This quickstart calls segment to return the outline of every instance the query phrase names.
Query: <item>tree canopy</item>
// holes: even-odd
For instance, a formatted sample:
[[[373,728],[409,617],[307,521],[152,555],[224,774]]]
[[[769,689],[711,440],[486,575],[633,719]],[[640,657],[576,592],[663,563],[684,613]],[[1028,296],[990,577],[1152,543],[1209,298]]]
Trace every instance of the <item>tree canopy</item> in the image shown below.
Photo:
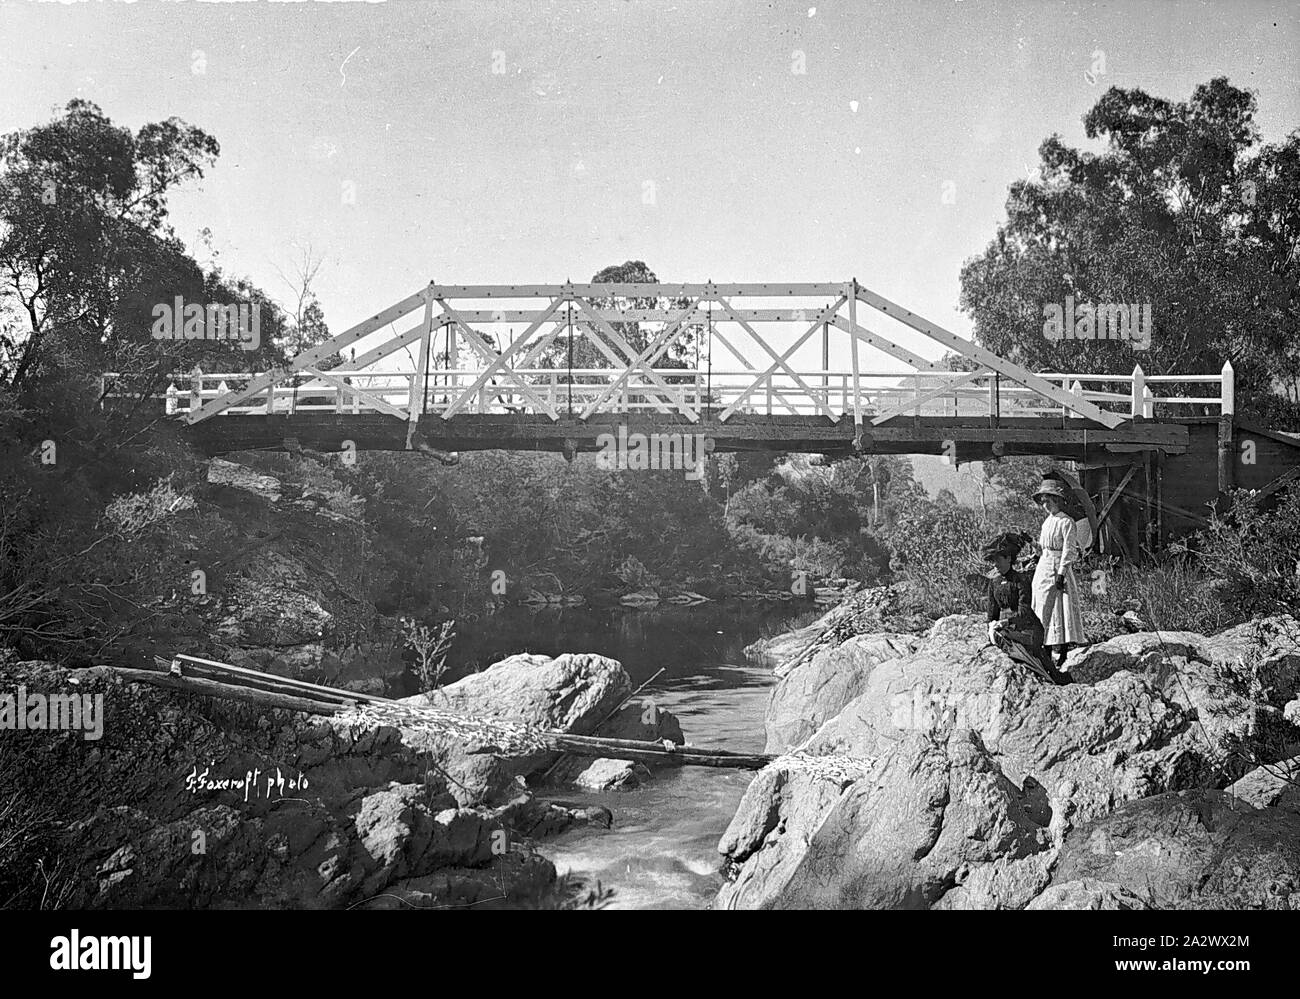
[[[1110,88],[1083,119],[1087,137],[1105,139],[1105,150],[1095,153],[1072,148],[1055,134],[1040,144],[1041,180],[1015,180],[1006,203],[1006,219],[985,251],[963,265],[961,307],[974,318],[976,338],[983,346],[1035,370],[1129,372],[1137,362],[1149,373],[1217,373],[1227,359],[1234,364],[1242,403],[1273,423],[1296,420],[1300,407],[1300,335],[1300,130],[1276,144],[1260,144],[1254,95],[1217,78],[1196,87],[1189,101],[1174,102],[1134,89]],[[1150,304],[1153,318],[1150,347],[1144,351],[1118,339],[1049,339],[1044,330],[1046,308],[1069,297],[1079,303]]]

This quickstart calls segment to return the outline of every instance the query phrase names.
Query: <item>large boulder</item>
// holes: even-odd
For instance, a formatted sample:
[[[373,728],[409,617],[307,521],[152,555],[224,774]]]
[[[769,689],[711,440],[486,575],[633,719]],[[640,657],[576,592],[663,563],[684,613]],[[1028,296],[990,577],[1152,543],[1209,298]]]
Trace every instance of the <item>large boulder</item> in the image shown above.
[[[746,793],[719,847],[734,878],[723,888],[716,905],[725,908],[928,908],[980,866],[1002,858],[1028,857],[1048,848],[1047,832],[1025,794],[1002,774],[974,732],[951,729],[942,740],[913,733],[893,744],[873,763],[861,762],[861,772],[822,774],[817,760],[784,756],[760,773]]]
[[[821,650],[786,674],[781,680],[770,697],[765,716],[766,742],[765,753],[781,753],[800,744],[862,692],[873,669],[880,663],[914,652],[920,641],[916,636],[881,634],[855,636],[834,647]]]
[[[433,704],[445,703],[450,710],[464,714],[578,734],[590,734],[632,690],[629,679],[619,662],[596,654],[565,654],[555,657],[528,653],[515,655],[445,687],[434,697]],[[405,703],[429,703],[425,694],[405,699]]]
[[[555,658],[533,654],[514,655],[429,695],[422,694],[400,700],[404,706],[443,708],[472,718],[583,735],[590,734],[630,692],[630,680],[618,661],[594,654],[565,654]],[[502,753],[491,733],[431,731],[399,720],[398,726],[407,742],[427,753],[434,765],[452,781],[452,791],[461,805],[502,802],[516,794],[520,782],[529,775],[549,770],[559,754],[543,750],[524,753]],[[566,758],[572,767],[577,758]]]
[[[1144,910],[1149,908],[1145,901],[1122,885],[1085,878],[1052,885],[1031,901],[1025,908],[1029,910],[1100,910],[1123,911]]]
[[[1300,757],[1294,757],[1287,760],[1255,768],[1225,789],[1229,795],[1259,809],[1275,807],[1300,813]]]
[[[771,637],[759,639],[744,648],[744,654],[751,662],[766,668],[777,669],[792,660],[811,645],[825,630],[828,624],[833,620],[834,611],[830,611],[807,626]]]
[[[1023,857],[999,857],[990,863],[977,864],[965,871],[959,871],[957,884],[945,893],[931,908],[939,910],[987,910],[1024,908],[1041,893],[1050,881],[1050,872],[1057,855],[1056,849],[1052,848]]]

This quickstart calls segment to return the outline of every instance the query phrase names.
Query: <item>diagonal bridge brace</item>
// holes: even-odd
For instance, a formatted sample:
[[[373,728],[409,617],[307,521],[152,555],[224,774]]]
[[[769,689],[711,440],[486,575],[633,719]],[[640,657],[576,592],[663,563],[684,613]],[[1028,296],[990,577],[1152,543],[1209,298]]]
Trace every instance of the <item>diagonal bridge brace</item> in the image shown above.
[[[738,409],[753,392],[757,389],[781,366],[781,362],[788,360],[805,342],[815,334],[820,326],[829,321],[848,299],[842,293],[833,304],[820,311],[806,332],[781,354],[775,362],[762,372],[758,376],[718,417],[719,421],[724,421]]]
[[[616,330],[593,310],[583,298],[575,297],[575,301],[585,320],[593,325],[606,335],[625,355],[630,365],[623,374],[630,374],[632,367],[637,367],[649,381],[662,391],[669,401],[692,423],[698,422],[699,414],[688,406],[681,397],[681,393],[676,392],[650,367],[639,356]],[[600,339],[593,336],[592,341],[596,342]]]
[[[787,362],[785,358],[777,353],[758,333],[749,323],[739,316],[726,299],[718,297],[717,301],[729,318],[738,323],[793,380],[797,386],[801,388],[822,414],[834,421],[837,417],[827,404]]]
[[[1024,368],[913,313],[854,282],[857,300],[900,322],[988,368],[1060,405],[1067,410],[1111,429],[1127,421],[1122,415],[1105,411],[1074,394],[1035,375]]]
[[[679,312],[676,316],[654,339],[640,355],[634,355],[634,359],[600,395],[585,409],[579,418],[586,420],[629,379],[635,366],[647,370],[652,370],[655,362],[676,338],[682,325],[699,305],[698,299]],[[592,337],[593,341],[603,347],[598,337]],[[606,351],[607,357],[613,358],[612,352]]]
[[[489,363],[486,369],[478,375],[474,382],[449,405],[440,415],[443,420],[448,420],[467,404],[474,394],[496,375],[500,375],[553,421],[559,421],[559,415],[551,405],[545,400],[522,378],[516,375],[508,365],[510,358],[524,348],[533,334],[545,324],[563,302],[563,297],[556,297],[545,310],[541,311],[527,329],[509,348],[493,358],[487,358]],[[478,333],[467,325],[444,300],[439,299],[445,314],[468,332],[471,345],[483,354],[488,349],[477,341]]]
[[[426,288],[412,295],[359,324],[296,356],[287,366],[255,376],[245,388],[231,391],[201,406],[186,416],[185,423],[192,425],[216,415],[242,403],[293,374],[315,364],[320,360],[339,352],[341,348],[362,339],[407,314],[426,302],[430,291]]]

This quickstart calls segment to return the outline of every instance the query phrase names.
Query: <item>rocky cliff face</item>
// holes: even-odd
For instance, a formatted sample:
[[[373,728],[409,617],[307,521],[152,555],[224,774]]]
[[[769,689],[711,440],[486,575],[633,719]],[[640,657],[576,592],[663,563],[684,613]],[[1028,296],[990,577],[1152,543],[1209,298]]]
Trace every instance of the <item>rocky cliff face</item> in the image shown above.
[[[199,491],[197,511],[176,540],[167,572],[179,571],[183,583],[161,603],[149,645],[138,650],[146,660],[156,652],[182,652],[247,667],[341,683],[400,674],[403,668],[397,622],[375,610],[371,540],[361,516],[360,502],[310,461],[285,457],[274,465],[277,475],[265,474],[239,463],[213,458],[207,464],[207,487]]]
[[[1070,667],[1079,682],[1063,687],[1041,685],[988,643],[980,617],[943,618],[924,637],[880,634],[850,637],[790,670],[772,695],[767,718],[768,751],[788,753],[754,779],[719,846],[732,877],[717,901],[726,908],[842,907],[969,908],[1082,907],[1194,904],[1235,891],[1254,905],[1291,904],[1300,858],[1279,843],[1300,832],[1300,815],[1275,805],[1286,793],[1251,785],[1272,811],[1260,812],[1240,795],[1226,805],[1213,795],[1256,763],[1281,760],[1300,751],[1300,731],[1286,717],[1300,682],[1300,625],[1288,619],[1259,622],[1209,637],[1184,633],[1126,635],[1073,654]],[[1201,816],[1210,855],[1233,854],[1231,870],[1207,859],[1175,886],[1155,892],[1137,877],[1142,866],[1088,862],[1084,843],[1121,835],[1145,844],[1172,837],[1184,815]],[[807,771],[807,758],[852,763],[859,776],[826,778]],[[1218,814],[1230,807],[1232,823]]]

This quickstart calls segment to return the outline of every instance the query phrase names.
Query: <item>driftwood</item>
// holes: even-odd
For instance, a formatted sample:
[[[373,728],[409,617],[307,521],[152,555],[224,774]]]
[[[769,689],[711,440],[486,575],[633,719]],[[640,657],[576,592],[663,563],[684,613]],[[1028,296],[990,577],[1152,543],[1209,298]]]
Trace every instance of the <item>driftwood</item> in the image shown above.
[[[316,715],[337,715],[349,710],[365,710],[368,706],[397,709],[416,716],[427,715],[436,728],[440,716],[452,717],[450,712],[426,710],[391,699],[339,689],[188,656],[178,656],[171,660],[155,658],[156,669],[114,668],[117,674],[130,681],[194,694],[242,701],[267,708],[298,711]],[[547,749],[587,757],[610,757],[666,765],[688,765],[759,770],[777,757],[764,754],[745,754],[677,745],[667,748],[664,743],[578,735],[548,730],[538,730],[528,733]],[[504,730],[515,726],[500,725]]]

